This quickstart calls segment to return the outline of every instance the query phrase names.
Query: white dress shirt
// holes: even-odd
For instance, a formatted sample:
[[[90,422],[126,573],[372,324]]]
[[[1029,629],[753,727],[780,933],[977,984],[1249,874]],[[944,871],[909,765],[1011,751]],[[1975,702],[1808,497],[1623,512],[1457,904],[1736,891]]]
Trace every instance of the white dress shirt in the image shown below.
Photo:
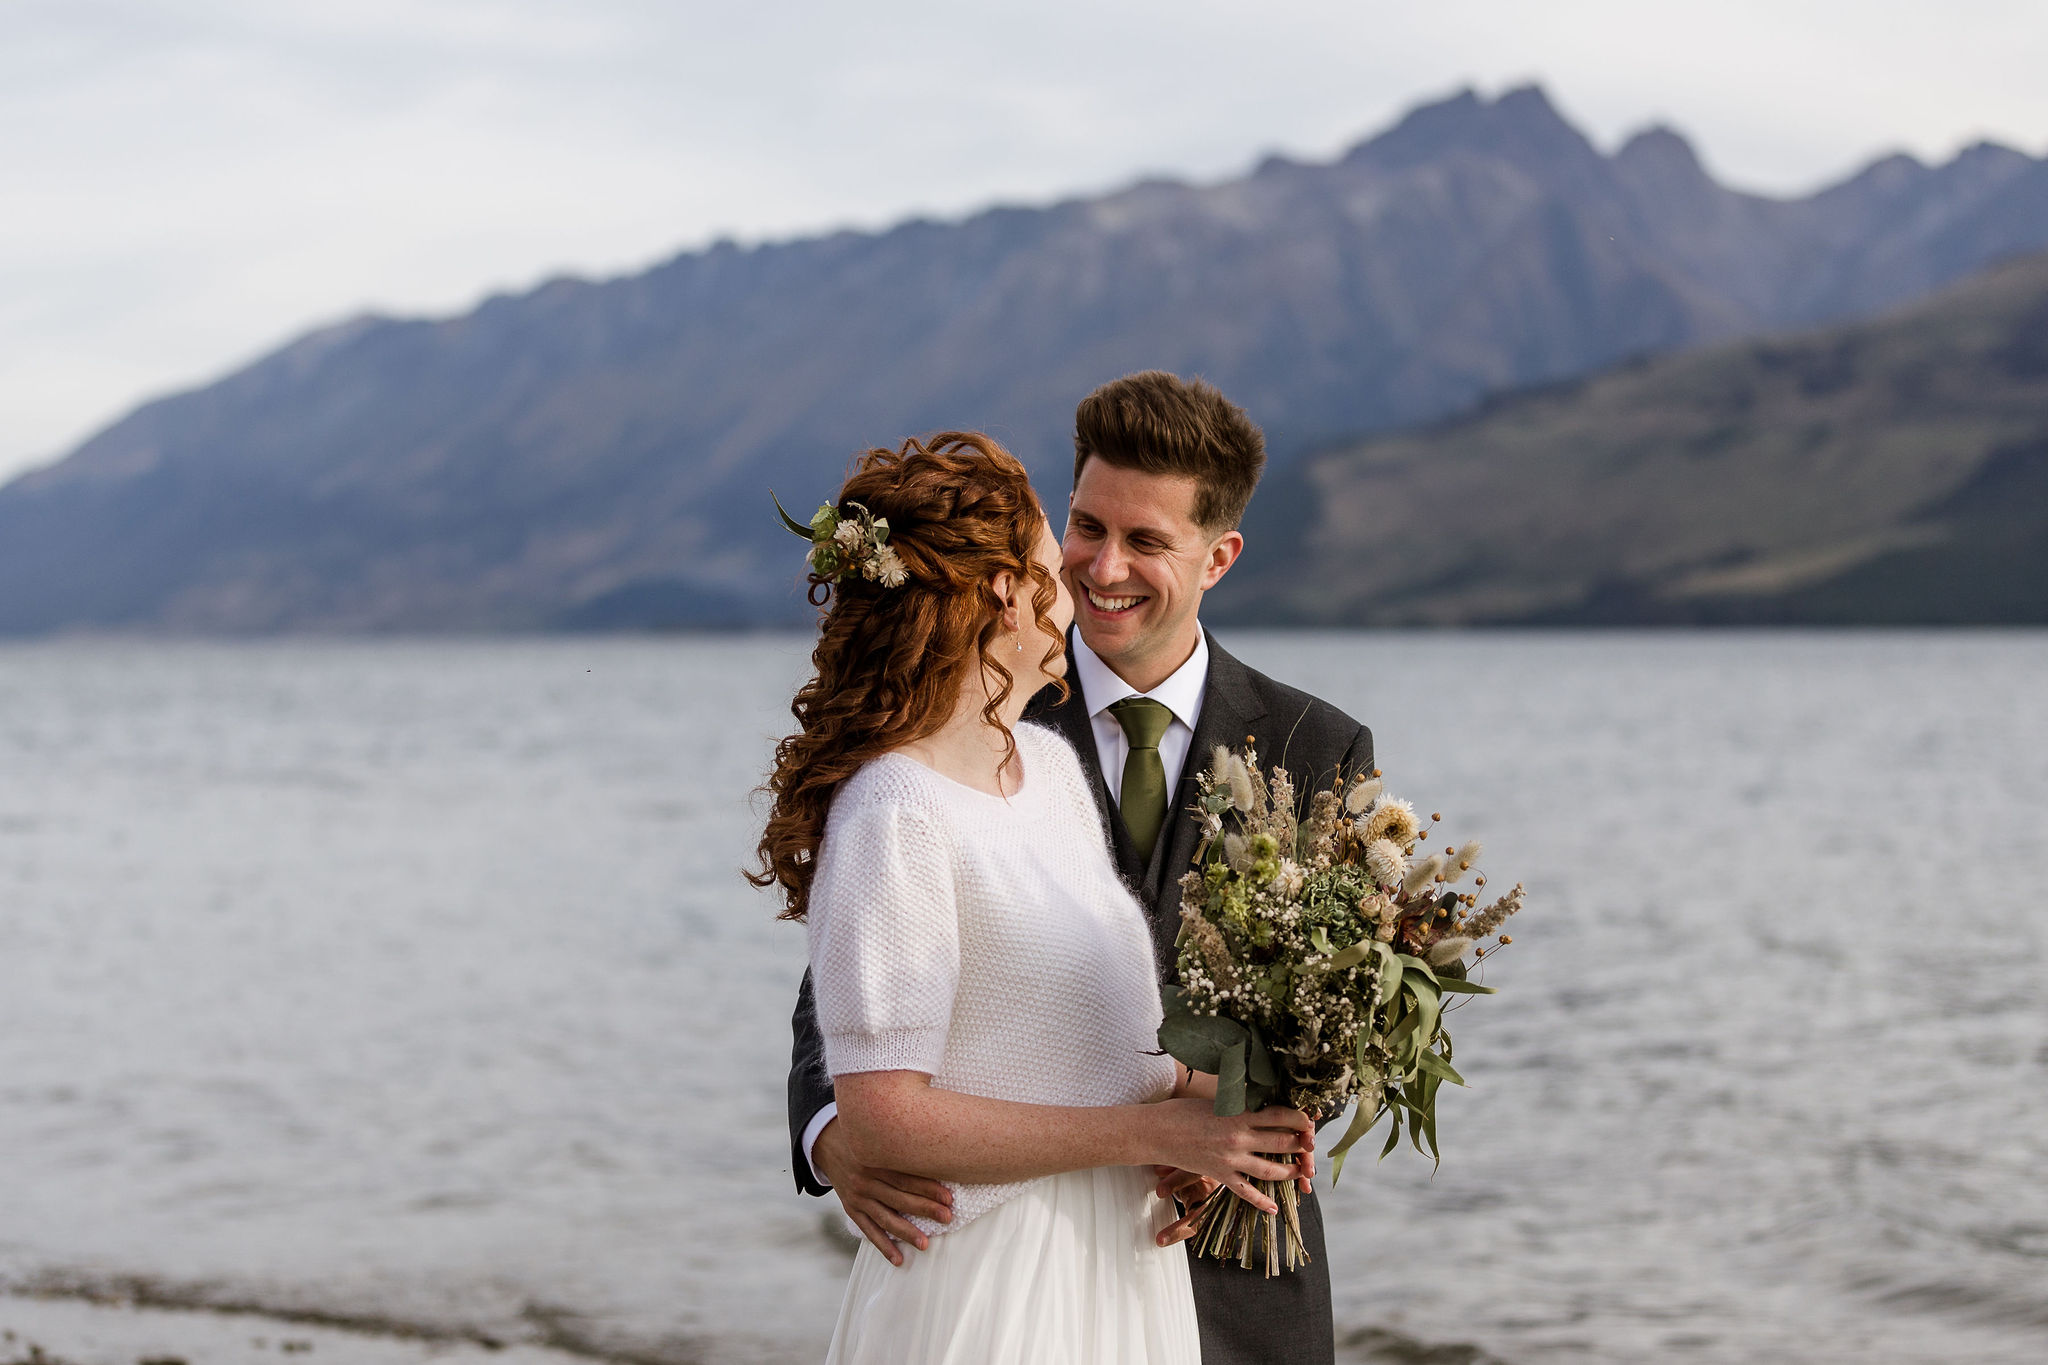
[[[1173,716],[1158,746],[1169,800],[1178,789],[1205,696],[1210,653],[1205,632],[1199,628],[1193,653],[1175,672],[1148,693],[1140,693],[1117,674],[1087,646],[1077,629],[1071,637],[1080,696],[1089,716],[1101,769],[1113,805],[1120,805],[1121,780],[1130,745],[1122,727],[1108,707],[1125,698],[1141,695],[1165,705]],[[804,1156],[819,1184],[827,1184],[811,1157],[818,1135],[837,1115],[836,1101],[821,1108],[806,1126],[801,1143]]]
[[[1089,715],[1103,777],[1114,805],[1120,805],[1121,783],[1130,744],[1110,706],[1126,698],[1141,695],[1166,706],[1173,716],[1158,745],[1169,802],[1178,788],[1205,696],[1210,653],[1204,632],[1198,628],[1197,640],[1191,656],[1172,674],[1149,692],[1141,694],[1095,654],[1076,631],[1073,640],[1073,652],[1083,703]]]

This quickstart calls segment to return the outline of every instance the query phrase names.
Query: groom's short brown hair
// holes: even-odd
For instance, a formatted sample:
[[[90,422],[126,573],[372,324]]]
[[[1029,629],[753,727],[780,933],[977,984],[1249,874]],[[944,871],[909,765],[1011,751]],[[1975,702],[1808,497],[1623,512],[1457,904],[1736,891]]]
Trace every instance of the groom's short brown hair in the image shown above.
[[[1263,435],[1243,410],[1201,379],[1186,380],[1165,371],[1151,370],[1126,376],[1101,386],[1082,400],[1076,411],[1074,476],[1076,483],[1090,457],[1121,468],[1193,477],[1198,483],[1193,519],[1208,531],[1237,529],[1265,463]]]

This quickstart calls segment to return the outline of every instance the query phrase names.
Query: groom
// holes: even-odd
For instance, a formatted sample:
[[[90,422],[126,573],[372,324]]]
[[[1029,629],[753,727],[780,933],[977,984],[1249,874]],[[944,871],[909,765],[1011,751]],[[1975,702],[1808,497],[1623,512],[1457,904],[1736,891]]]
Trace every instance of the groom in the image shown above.
[[[1152,370],[1107,383],[1084,399],[1077,410],[1075,480],[1063,549],[1063,573],[1077,607],[1064,704],[1049,690],[1035,700],[1028,718],[1060,728],[1083,760],[1121,872],[1150,912],[1162,974],[1172,978],[1182,877],[1191,864],[1199,834],[1192,815],[1196,775],[1214,746],[1255,743],[1262,760],[1287,766],[1304,801],[1320,784],[1373,767],[1371,732],[1332,706],[1247,668],[1208,637],[1198,618],[1202,596],[1226,574],[1244,546],[1239,524],[1264,464],[1263,436],[1242,411],[1207,384]],[[1329,1365],[1334,1355],[1330,1286],[1319,1205],[1311,1194],[1302,1200],[1302,1233],[1313,1262],[1276,1278],[1207,1257],[1189,1257],[1205,1365]],[[862,1166],[849,1152],[838,1127],[807,975],[799,995],[789,1092],[793,1167],[802,1191],[837,1194],[850,1217],[894,1264],[902,1261],[897,1242],[926,1243],[905,1215],[939,1216],[948,1192],[935,1180]]]

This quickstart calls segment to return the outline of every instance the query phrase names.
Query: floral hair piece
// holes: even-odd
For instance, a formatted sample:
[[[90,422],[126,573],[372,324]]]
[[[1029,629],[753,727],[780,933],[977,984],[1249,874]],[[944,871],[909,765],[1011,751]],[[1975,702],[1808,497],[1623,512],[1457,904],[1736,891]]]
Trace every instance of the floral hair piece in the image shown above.
[[[770,491],[784,528],[812,544],[806,559],[815,573],[836,584],[852,574],[889,588],[901,586],[908,577],[898,553],[886,543],[889,532],[887,519],[875,517],[863,504],[848,502],[845,513],[829,504],[822,504],[807,526],[793,519]]]

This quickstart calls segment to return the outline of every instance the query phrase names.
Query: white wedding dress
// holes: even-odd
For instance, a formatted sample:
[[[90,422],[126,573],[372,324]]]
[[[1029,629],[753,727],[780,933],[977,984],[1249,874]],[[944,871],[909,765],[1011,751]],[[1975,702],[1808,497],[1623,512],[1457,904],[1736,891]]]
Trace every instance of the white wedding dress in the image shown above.
[[[833,1075],[882,1070],[920,1070],[941,1088],[1025,1103],[1078,1106],[1150,1103],[1171,1094],[1176,1065],[1154,1052],[1161,1011],[1147,918],[1116,874],[1080,762],[1060,735],[1029,724],[1015,728],[1023,785],[1007,801],[953,782],[900,754],[869,762],[837,792],[819,853],[808,914],[812,970],[827,1066]],[[1199,1341],[1184,1247],[1159,1248],[1153,1238],[1173,1217],[1146,1167],[1104,1167],[1004,1185],[955,1185],[952,1224],[917,1223],[930,1237],[927,1252],[908,1247],[900,1269],[865,1242],[858,1252],[828,1356],[828,1365],[1199,1365]]]
[[[1022,1365],[1026,1362],[1195,1364],[1200,1354],[1186,1258],[1182,1248],[1159,1249],[1152,1239],[1171,1219],[1144,1168],[1114,1167],[1066,1173],[1038,1180],[958,1233],[932,1238],[927,1252],[905,1247],[906,1265],[897,1269],[866,1241],[858,1252],[827,1360],[852,1365],[903,1365],[904,1361],[951,1365]]]

